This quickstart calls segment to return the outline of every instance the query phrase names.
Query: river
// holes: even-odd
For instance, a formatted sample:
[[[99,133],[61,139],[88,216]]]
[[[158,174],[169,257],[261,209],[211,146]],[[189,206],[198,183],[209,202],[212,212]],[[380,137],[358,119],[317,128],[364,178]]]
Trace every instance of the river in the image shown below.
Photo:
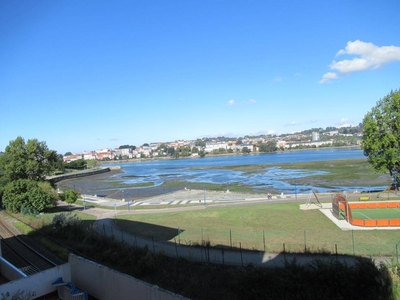
[[[345,187],[341,186],[323,187],[306,185],[302,186],[296,183],[296,178],[319,174],[323,171],[295,170],[283,170],[278,167],[268,167],[265,172],[255,174],[220,168],[217,167],[229,166],[290,163],[318,161],[324,161],[350,159],[359,159],[366,158],[360,148],[325,148],[319,149],[248,155],[226,156],[218,156],[199,158],[155,160],[136,162],[110,163],[109,166],[121,166],[123,173],[115,175],[115,179],[122,180],[123,183],[133,185],[153,183],[153,187],[145,187],[148,189],[161,186],[164,181],[173,180],[182,180],[189,188],[191,183],[208,183],[229,185],[242,184],[264,191],[270,189],[276,192],[291,193],[295,190],[299,193],[305,193],[313,189],[319,192],[325,192],[349,190],[353,191],[356,189],[362,190],[367,187]],[[135,189],[145,189],[143,187],[138,187]]]

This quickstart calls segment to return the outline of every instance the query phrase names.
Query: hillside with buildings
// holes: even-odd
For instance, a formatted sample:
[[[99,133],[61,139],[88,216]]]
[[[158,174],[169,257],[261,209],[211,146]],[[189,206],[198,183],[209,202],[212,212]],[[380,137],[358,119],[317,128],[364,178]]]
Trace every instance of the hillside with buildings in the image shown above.
[[[360,145],[362,134],[361,125],[354,127],[340,127],[342,128],[328,127],[325,129],[317,128],[289,134],[275,135],[270,135],[248,136],[234,138],[230,137],[222,137],[204,138],[193,140],[178,140],[171,142],[158,142],[146,144],[140,146],[124,145],[114,149],[110,148],[106,148],[89,151],[84,151],[78,154],[66,153],[63,157],[64,162],[72,162],[80,159],[87,160],[97,160],[102,161],[121,160],[145,158],[180,157],[202,157],[206,155],[212,155],[250,153],[260,153],[300,149],[327,147],[355,146]]]

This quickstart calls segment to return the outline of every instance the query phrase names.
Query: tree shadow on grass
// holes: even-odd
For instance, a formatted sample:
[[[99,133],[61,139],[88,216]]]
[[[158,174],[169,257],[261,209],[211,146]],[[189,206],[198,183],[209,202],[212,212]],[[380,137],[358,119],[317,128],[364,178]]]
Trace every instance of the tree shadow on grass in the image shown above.
[[[177,237],[181,233],[185,230],[178,228],[173,228],[165,226],[156,225],[148,223],[126,220],[119,219],[115,220],[115,224],[122,230],[128,233],[140,236],[146,238],[154,239],[154,241],[168,241],[173,239]]]

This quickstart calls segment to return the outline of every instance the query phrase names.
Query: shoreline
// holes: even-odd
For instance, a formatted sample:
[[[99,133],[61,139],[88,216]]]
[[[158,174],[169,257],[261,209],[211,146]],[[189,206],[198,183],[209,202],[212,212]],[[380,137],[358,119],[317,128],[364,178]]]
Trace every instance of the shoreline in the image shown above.
[[[118,199],[142,199],[154,197],[182,190],[187,187],[196,189],[196,185],[191,185],[183,179],[167,180],[162,185],[154,185],[141,186],[137,184],[123,183],[124,178],[123,174],[126,174],[123,164],[135,161],[114,161],[109,163],[120,164],[119,169],[100,174],[60,181],[57,185],[61,190],[69,188],[82,193],[104,197]],[[250,185],[246,186],[250,189],[247,191],[237,192],[250,195],[271,193],[277,195],[283,192],[274,186],[265,186],[264,188],[258,189]],[[325,190],[327,183],[325,178],[314,179],[309,189],[315,189],[319,192],[329,192],[333,193],[338,192],[334,187],[331,191]],[[233,189],[234,184],[214,184],[217,186],[210,185],[208,189],[203,187],[204,191],[211,192],[211,191],[222,192]],[[334,182],[333,187],[338,186],[343,186],[345,191],[352,192],[353,180],[346,179],[345,182]],[[358,190],[363,191],[363,188],[370,190],[372,183],[366,179],[362,180],[357,180],[358,187],[354,191]],[[297,184],[308,186],[307,178],[299,178],[297,180]],[[379,186],[379,191],[384,190],[384,183]],[[297,191],[301,193],[305,191],[304,188]],[[147,161],[156,161],[156,159],[147,159]],[[359,147],[345,147],[348,148],[354,148],[359,149]],[[174,158],[163,158],[169,160]],[[138,162],[146,160],[135,160]],[[261,155],[259,154],[249,154],[252,155]],[[285,193],[290,192],[286,189]],[[375,191],[373,186],[371,190]]]
[[[362,150],[360,146],[343,146],[339,147],[331,147],[315,148],[293,149],[286,149],[283,151],[279,151],[259,153],[260,152],[254,153],[246,153],[248,154],[241,153],[237,153],[215,154],[208,154],[204,157],[195,156],[181,157],[176,158],[172,157],[162,157],[140,158],[136,159],[136,158],[120,160],[100,161],[100,165],[106,164],[125,163],[131,163],[162,160],[170,160],[193,159],[200,159],[210,157],[236,156],[247,156],[258,155],[271,154],[289,152],[297,152],[311,150],[335,149],[344,149],[353,148]]]

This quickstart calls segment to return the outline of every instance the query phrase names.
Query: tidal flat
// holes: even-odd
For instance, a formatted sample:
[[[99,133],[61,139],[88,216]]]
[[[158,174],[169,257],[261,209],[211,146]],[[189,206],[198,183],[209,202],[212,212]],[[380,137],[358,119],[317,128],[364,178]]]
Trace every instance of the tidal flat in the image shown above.
[[[214,191],[224,191],[229,190],[233,192],[250,193],[281,193],[279,189],[267,184],[261,184],[255,185],[251,184],[251,178],[262,177],[271,170],[284,174],[280,180],[284,184],[293,188],[295,183],[298,193],[315,187],[327,190],[332,187],[343,187],[368,190],[381,189],[391,185],[393,179],[387,174],[378,174],[372,170],[366,159],[346,159],[340,160],[288,163],[260,164],[229,166],[213,166],[191,167],[193,171],[199,170],[203,172],[219,170],[240,172],[244,176],[250,178],[250,181],[212,182],[205,180],[198,179],[194,181],[188,176],[163,176],[162,183],[151,180],[139,182],[126,181],[135,177],[131,175],[127,176],[121,171],[111,171],[106,173],[74,179],[65,180],[58,183],[60,189],[72,188],[83,193],[118,199],[128,197],[140,199],[173,192],[187,188]]]

